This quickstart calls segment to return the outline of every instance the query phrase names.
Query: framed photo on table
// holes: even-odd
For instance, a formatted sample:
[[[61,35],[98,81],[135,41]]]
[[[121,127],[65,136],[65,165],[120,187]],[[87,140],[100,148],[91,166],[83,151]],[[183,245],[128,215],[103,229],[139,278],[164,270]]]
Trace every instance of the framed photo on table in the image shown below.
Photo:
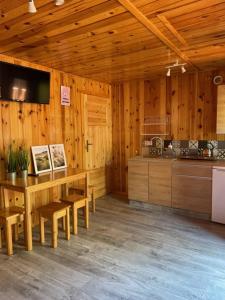
[[[55,170],[62,169],[67,167],[67,163],[65,154],[64,145],[62,144],[51,144],[53,145],[49,145],[50,154],[51,158],[52,166],[53,170]]]
[[[50,156],[48,145],[44,145],[42,146],[32,146],[31,148],[34,166],[35,172],[35,174],[39,174],[52,171],[52,168]]]

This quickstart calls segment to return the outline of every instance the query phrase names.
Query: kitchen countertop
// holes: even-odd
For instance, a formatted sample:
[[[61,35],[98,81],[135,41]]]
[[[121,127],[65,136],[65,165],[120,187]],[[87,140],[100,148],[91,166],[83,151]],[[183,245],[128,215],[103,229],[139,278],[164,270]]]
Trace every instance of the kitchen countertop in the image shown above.
[[[212,166],[225,167],[225,160],[214,160],[216,161],[211,160],[207,161],[208,160],[200,160],[192,159],[194,160],[188,159],[181,159],[174,157],[148,157],[136,156],[131,158],[130,157],[129,161],[146,161],[159,162],[166,161],[177,162],[181,163],[197,165],[201,164]]]

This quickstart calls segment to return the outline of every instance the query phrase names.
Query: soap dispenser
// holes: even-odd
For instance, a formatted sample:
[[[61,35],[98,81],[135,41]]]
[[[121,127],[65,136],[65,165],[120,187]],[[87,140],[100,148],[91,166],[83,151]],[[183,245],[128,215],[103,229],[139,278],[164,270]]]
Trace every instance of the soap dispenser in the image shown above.
[[[168,149],[172,150],[173,148],[171,141],[168,146]]]

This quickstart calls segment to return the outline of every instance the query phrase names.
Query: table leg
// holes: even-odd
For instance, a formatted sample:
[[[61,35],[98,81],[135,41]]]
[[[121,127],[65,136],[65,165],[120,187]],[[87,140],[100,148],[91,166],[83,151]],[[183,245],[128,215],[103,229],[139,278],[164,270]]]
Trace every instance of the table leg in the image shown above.
[[[25,227],[24,231],[26,247],[27,251],[31,251],[32,249],[32,225],[31,208],[31,196],[29,192],[25,191],[24,195],[25,213]]]
[[[85,192],[84,190],[85,194],[85,197],[89,197],[89,174],[87,171],[85,179]]]
[[[0,189],[0,197],[1,195],[0,204],[0,208],[4,208],[5,206],[4,191],[4,187],[1,186]]]
[[[66,183],[62,185],[61,191],[61,195],[62,199],[64,199],[69,195],[69,191],[68,184],[67,185]]]

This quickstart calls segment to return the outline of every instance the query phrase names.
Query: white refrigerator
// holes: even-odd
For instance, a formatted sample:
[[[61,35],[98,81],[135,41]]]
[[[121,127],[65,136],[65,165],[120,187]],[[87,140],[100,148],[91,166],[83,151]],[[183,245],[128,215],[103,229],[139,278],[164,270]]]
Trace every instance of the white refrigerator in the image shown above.
[[[212,221],[215,222],[225,224],[225,167],[213,167],[212,188]]]

